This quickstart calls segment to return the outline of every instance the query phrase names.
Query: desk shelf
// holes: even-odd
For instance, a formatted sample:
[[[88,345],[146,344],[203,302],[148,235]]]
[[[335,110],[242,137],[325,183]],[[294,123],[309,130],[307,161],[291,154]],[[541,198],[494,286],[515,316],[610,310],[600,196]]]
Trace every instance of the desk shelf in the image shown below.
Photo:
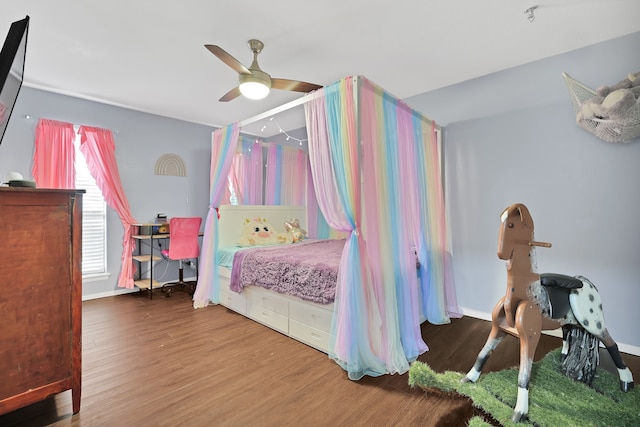
[[[170,234],[136,234],[131,237],[134,241],[137,249],[136,254],[132,255],[132,260],[138,262],[138,271],[134,280],[135,286],[142,290],[146,290],[149,294],[149,298],[153,298],[153,289],[162,289],[163,285],[154,279],[154,262],[161,261],[167,258],[155,254],[160,252],[160,249],[154,247],[154,241],[166,240],[170,240]],[[141,223],[139,224],[132,224],[141,230],[146,229],[150,229],[159,224],[151,223]],[[144,263],[149,263],[148,278],[142,278],[141,268]],[[148,248],[143,252],[149,252],[143,254],[142,245]],[[198,235],[203,236],[202,231]]]
[[[159,261],[163,259],[162,257],[154,255],[148,254],[144,254],[146,255],[134,255],[132,258],[137,261],[143,263],[141,262]]]
[[[138,262],[138,272],[134,281],[135,286],[142,290],[146,290],[149,294],[149,298],[153,298],[153,290],[162,288],[162,284],[154,279],[154,262],[163,260],[164,258],[155,254],[159,249],[154,247],[154,241],[158,241],[162,239],[169,239],[169,234],[137,234],[132,236],[132,240],[136,241],[137,253],[132,256],[132,260]],[[144,263],[149,263],[148,272],[149,278],[142,277],[141,269]],[[133,224],[140,227],[156,225],[158,224]],[[143,254],[142,246],[148,247],[148,249]]]
[[[139,288],[142,290],[147,290],[151,291],[154,289],[160,288],[162,285],[158,282],[154,280],[150,279],[141,279],[139,280],[134,280],[134,284]]]

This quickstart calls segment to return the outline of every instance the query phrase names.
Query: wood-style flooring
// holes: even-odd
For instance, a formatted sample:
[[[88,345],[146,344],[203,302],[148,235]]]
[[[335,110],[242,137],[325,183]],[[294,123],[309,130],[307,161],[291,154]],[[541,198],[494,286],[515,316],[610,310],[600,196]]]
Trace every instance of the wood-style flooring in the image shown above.
[[[83,346],[82,401],[80,413],[71,415],[71,391],[59,394],[44,401],[0,416],[0,426],[176,426],[452,426],[473,415],[473,408],[466,399],[441,397],[408,387],[408,375],[390,375],[353,381],[327,355],[219,306],[193,310],[188,293],[178,292],[165,299],[160,292],[151,300],[144,294],[129,294],[83,302]],[[453,370],[466,372],[472,365],[489,332],[490,322],[466,317],[444,325],[423,324],[423,337],[431,349],[419,358],[438,371]],[[488,361],[484,371],[500,370],[518,364],[518,341],[507,336]],[[560,344],[560,339],[544,335],[541,340],[535,360]],[[636,379],[640,378],[640,357],[623,354]],[[601,364],[607,364],[606,354]]]

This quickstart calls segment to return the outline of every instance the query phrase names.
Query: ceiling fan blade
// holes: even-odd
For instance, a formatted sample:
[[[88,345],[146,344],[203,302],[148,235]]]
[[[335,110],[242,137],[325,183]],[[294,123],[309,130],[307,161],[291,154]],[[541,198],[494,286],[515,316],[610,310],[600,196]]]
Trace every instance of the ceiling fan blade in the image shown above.
[[[235,87],[228,92],[219,99],[219,102],[227,102],[232,100],[240,96],[241,94],[239,87]]]
[[[223,62],[237,72],[243,74],[251,74],[251,71],[247,68],[241,63],[227,52],[219,46],[215,45],[206,44],[205,47],[212,53],[216,56]]]
[[[271,78],[271,87],[276,89],[292,91],[303,92],[307,93],[317,89],[321,88],[322,86],[310,83],[300,81],[284,79],[276,78]]]

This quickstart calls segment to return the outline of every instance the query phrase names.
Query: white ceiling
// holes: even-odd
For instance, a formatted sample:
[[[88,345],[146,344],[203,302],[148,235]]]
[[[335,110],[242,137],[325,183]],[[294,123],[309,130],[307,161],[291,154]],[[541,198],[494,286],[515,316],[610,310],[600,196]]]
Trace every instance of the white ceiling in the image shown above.
[[[620,36],[640,31],[640,0],[321,0],[313,3],[300,0],[251,1],[247,0],[210,1],[198,0],[110,0],[101,2],[81,0],[3,0],[0,9],[0,36],[7,33],[10,23],[27,15],[31,17],[24,85],[197,123],[218,126],[248,118],[300,97],[299,93],[273,90],[265,100],[253,101],[242,98],[226,103],[216,101],[237,84],[237,74],[204,48],[203,44],[217,44],[248,67],[253,57],[246,43],[251,38],[261,39],[266,45],[259,59],[260,67],[273,77],[307,81],[322,85],[330,84],[348,75],[363,75],[396,96],[404,98]],[[525,9],[538,4],[532,24],[526,18]]]

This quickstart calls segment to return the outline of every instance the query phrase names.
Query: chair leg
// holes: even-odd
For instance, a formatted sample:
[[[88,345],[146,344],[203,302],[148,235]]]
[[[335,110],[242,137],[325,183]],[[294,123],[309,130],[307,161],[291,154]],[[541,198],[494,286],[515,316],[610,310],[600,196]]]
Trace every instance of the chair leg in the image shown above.
[[[181,264],[179,268],[179,277],[178,284],[184,284],[184,271],[182,265],[182,261],[180,261]]]
[[[170,283],[165,284],[162,289],[166,297],[170,297],[174,286],[179,286],[179,289],[187,291],[192,297],[195,293],[195,283],[197,284],[198,272],[198,260],[196,257],[196,281],[184,282],[184,270],[182,260],[179,261],[179,277],[178,281]]]
[[[167,298],[171,296],[172,291],[172,287],[170,286],[163,286],[162,289],[164,293]]]

